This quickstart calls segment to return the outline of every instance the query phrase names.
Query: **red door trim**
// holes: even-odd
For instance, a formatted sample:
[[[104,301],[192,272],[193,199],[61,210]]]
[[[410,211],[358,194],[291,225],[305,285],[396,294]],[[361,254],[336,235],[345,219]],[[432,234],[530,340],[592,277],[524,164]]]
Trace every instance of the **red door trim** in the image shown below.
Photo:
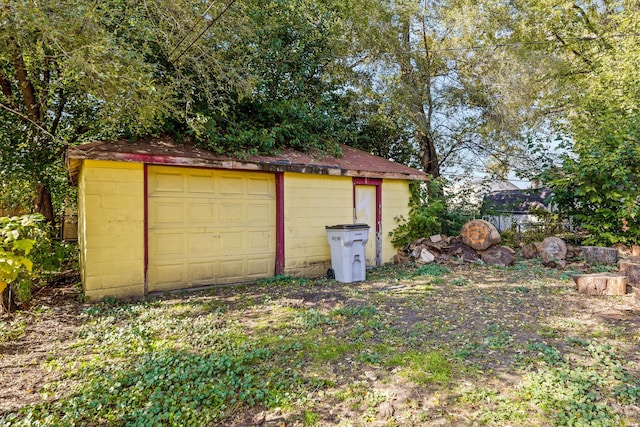
[[[148,278],[149,256],[149,244],[148,240],[149,236],[148,207],[148,164],[144,162],[143,167],[143,185],[144,187],[143,192],[144,202],[143,200],[144,220],[144,289],[144,295],[146,296],[148,293]]]
[[[285,216],[284,211],[284,172],[276,172],[275,177],[276,205],[276,246],[275,275],[280,275],[284,274],[285,260],[285,229],[284,220]]]

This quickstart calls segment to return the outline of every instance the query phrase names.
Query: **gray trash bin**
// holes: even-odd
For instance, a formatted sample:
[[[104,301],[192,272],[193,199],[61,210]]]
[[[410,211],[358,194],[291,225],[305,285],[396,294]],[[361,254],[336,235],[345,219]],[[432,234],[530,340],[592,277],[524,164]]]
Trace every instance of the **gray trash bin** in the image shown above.
[[[365,247],[368,240],[369,226],[366,224],[339,224],[341,225],[326,226],[327,238],[330,246],[332,267],[336,280],[340,282],[348,283],[366,280],[366,270]]]

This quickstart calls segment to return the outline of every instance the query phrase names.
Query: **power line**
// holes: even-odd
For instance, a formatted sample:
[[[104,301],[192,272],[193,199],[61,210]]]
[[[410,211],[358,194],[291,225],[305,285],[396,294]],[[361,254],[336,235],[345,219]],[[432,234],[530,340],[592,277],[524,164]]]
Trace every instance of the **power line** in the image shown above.
[[[171,62],[176,62],[196,43],[226,12],[232,7],[236,0],[231,0],[219,14],[213,19],[211,21],[193,41]]]
[[[178,49],[183,42],[191,35],[196,28],[197,26],[195,22],[192,27],[188,28],[185,34],[175,46],[173,50],[169,53],[168,57],[170,58]],[[204,19],[208,13],[215,3],[213,0],[207,7],[205,11],[201,14],[200,19]]]
[[[406,54],[416,53],[439,52],[473,51],[478,50],[478,51],[490,49],[536,45],[556,44],[559,41],[552,38],[544,40],[530,41],[503,43],[499,43],[483,45],[478,45],[458,47],[429,49],[416,49],[399,52]],[[589,42],[608,39],[621,38],[640,37],[640,33],[631,33],[625,34],[621,33],[612,34],[599,36],[593,35],[589,35],[581,37],[568,38],[564,41],[573,42]],[[389,52],[383,52],[383,54],[388,55],[393,54]]]

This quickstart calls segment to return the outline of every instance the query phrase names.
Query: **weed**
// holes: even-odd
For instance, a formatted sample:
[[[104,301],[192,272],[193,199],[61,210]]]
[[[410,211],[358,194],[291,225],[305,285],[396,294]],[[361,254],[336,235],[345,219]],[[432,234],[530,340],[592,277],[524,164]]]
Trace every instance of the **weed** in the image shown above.
[[[430,264],[426,264],[420,267],[414,271],[413,275],[414,277],[427,276],[439,277],[450,273],[451,270],[438,264],[432,263]]]
[[[488,348],[494,350],[502,349],[506,347],[511,343],[513,339],[509,332],[505,330],[499,325],[494,323],[495,324],[491,324],[487,327],[487,331],[489,334],[484,341]]]
[[[303,416],[303,421],[302,419],[303,426],[307,427],[311,427],[319,425],[320,421],[320,415],[314,412],[308,411],[304,411]]]
[[[334,315],[349,317],[356,317],[365,318],[374,316],[378,314],[378,311],[376,307],[370,304],[366,304],[361,306],[346,306],[333,311],[331,314]]]
[[[544,343],[536,343],[528,345],[528,350],[536,352],[543,361],[550,365],[555,365],[559,363],[563,360],[562,357],[557,349],[548,345]]]
[[[0,343],[4,342],[13,341],[19,340],[25,336],[26,324],[24,320],[20,319],[16,319],[10,321],[0,320]]]
[[[300,313],[296,317],[296,321],[306,328],[309,329],[315,328],[320,326],[331,325],[337,322],[329,316],[316,309],[311,308]]]
[[[470,284],[471,283],[468,279],[461,277],[453,279],[450,283],[454,286],[466,286]]]
[[[452,369],[450,363],[441,353],[434,351],[428,352],[414,352],[398,355],[390,359],[387,363],[393,366],[401,366],[400,375],[405,377],[412,381],[418,385],[426,385],[435,383],[442,384],[448,383],[452,377]]]
[[[472,342],[466,344],[459,350],[455,353],[455,357],[460,360],[464,360],[472,356],[477,353],[483,349],[482,345],[476,342]]]

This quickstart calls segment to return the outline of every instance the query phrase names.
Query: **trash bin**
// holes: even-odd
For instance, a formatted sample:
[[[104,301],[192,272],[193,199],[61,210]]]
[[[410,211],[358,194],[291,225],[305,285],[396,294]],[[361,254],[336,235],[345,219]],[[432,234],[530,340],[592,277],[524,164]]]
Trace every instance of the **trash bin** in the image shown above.
[[[366,280],[366,271],[365,246],[368,240],[369,226],[366,224],[339,224],[341,225],[326,226],[327,238],[330,246],[331,254],[331,263],[335,278],[338,282],[348,283]]]

